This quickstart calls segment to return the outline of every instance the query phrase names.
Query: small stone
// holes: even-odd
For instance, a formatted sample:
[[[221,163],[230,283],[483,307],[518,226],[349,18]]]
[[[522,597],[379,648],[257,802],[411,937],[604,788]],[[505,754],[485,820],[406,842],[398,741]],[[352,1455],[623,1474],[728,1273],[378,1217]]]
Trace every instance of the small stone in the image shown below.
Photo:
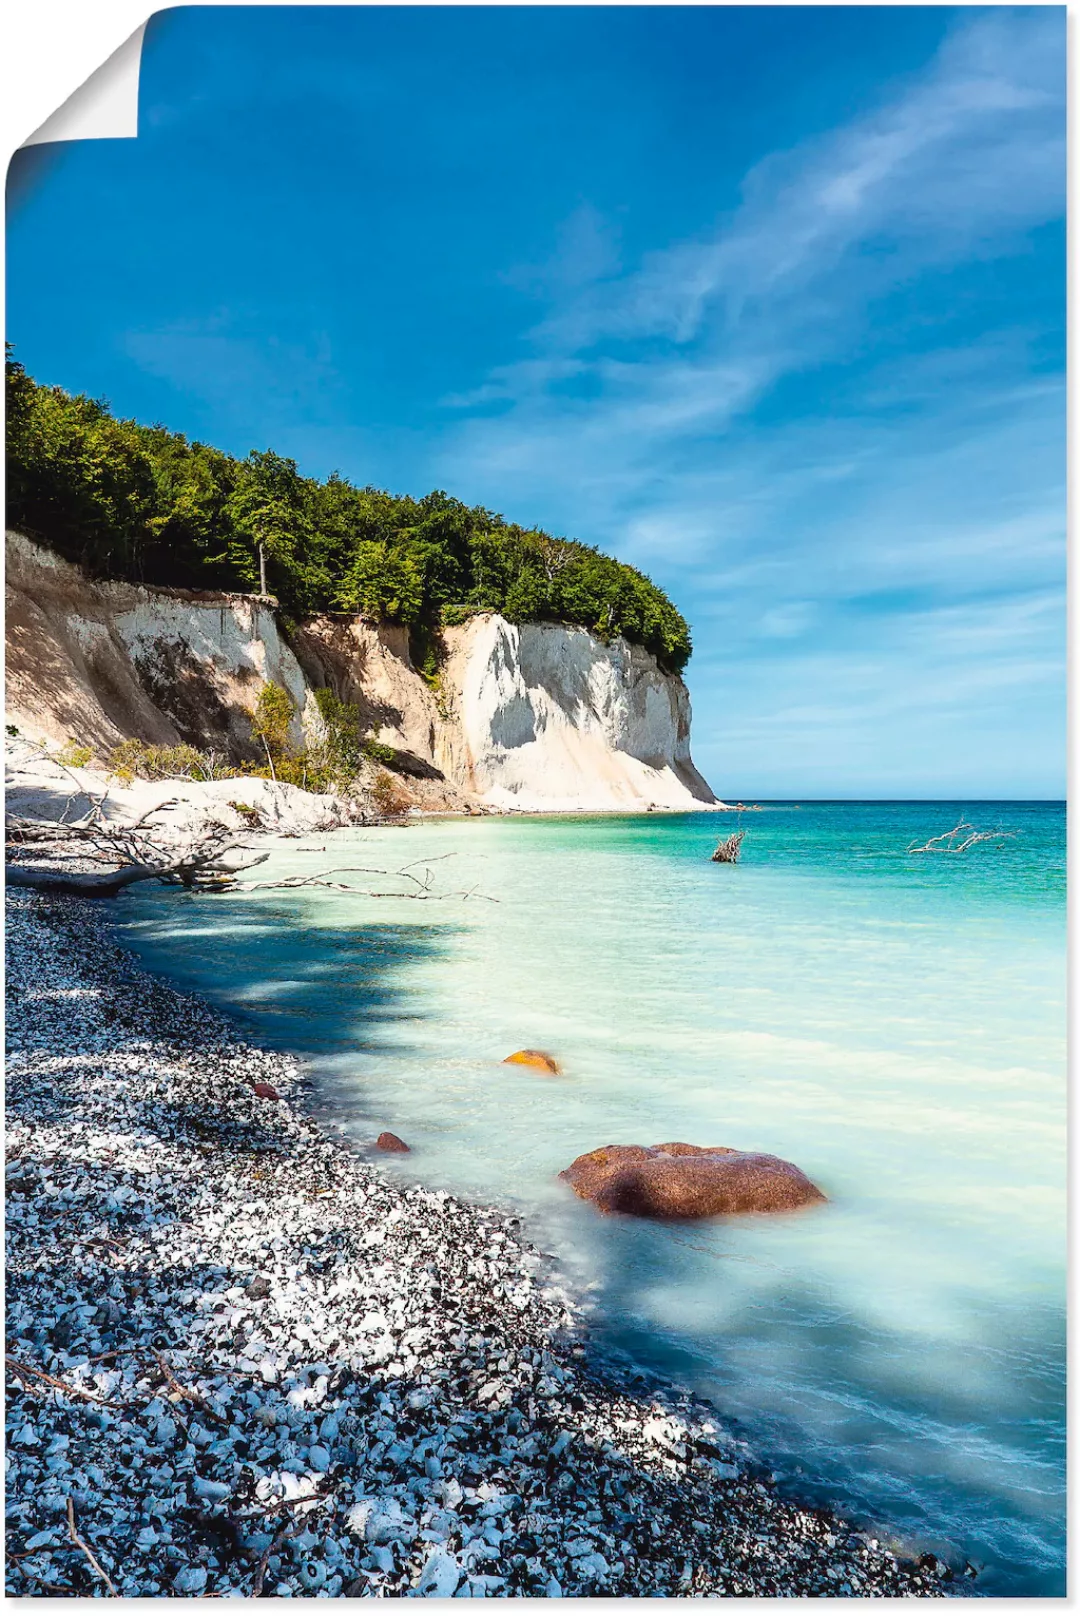
[[[207,1570],[200,1566],[185,1566],[177,1573],[173,1581],[173,1587],[178,1593],[187,1594],[197,1594],[202,1592],[206,1585],[208,1578]]]
[[[430,1554],[423,1567],[416,1586],[417,1593],[425,1597],[446,1598],[453,1595],[461,1578],[461,1568],[454,1556],[444,1549],[436,1549]]]
[[[58,1540],[57,1532],[46,1530],[37,1533],[25,1542],[24,1552],[29,1552],[37,1550],[49,1545],[54,1545]]]
[[[561,1075],[561,1068],[555,1057],[545,1051],[534,1049],[522,1049],[503,1059],[503,1064],[523,1065],[550,1075]]]

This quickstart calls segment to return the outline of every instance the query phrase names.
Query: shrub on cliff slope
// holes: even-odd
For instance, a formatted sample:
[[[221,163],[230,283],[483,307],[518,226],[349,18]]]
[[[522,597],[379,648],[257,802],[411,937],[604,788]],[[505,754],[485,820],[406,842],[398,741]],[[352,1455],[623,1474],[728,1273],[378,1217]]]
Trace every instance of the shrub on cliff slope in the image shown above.
[[[265,682],[260,690],[252,718],[252,734],[265,748],[268,757],[277,759],[285,755],[288,745],[289,732],[296,710],[293,700],[285,688],[273,682]]]
[[[38,384],[10,357],[7,364],[8,524],[42,540],[92,573],[161,585],[250,591],[259,588],[259,548],[265,554],[268,586],[296,617],[335,608],[407,624],[423,644],[439,626],[490,608],[517,622],[548,620],[582,625],[605,639],[621,634],[651,651],[667,669],[682,670],[692,649],[687,624],[663,592],[639,571],[578,542],[555,538],[436,491],[419,500],[353,485],[335,474],[323,482],[301,476],[294,462],[266,450],[240,460],[161,427],[114,419],[105,403]]]
[[[210,780],[235,776],[238,769],[215,753],[198,749],[186,743],[168,746],[142,742],[136,739],[128,739],[113,749],[108,758],[108,770],[126,785],[136,778],[155,780],[178,778],[194,780]]]

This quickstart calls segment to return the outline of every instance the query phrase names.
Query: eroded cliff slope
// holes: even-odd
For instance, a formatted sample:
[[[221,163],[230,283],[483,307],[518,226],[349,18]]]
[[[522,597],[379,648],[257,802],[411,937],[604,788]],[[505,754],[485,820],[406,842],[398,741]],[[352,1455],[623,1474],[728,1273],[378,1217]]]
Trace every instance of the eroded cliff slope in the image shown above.
[[[683,680],[662,671],[649,653],[620,639],[606,645],[583,629],[553,624],[514,625],[495,614],[482,614],[444,632],[444,657],[435,689],[412,667],[406,630],[353,617],[319,617],[285,631],[273,606],[252,596],[164,589],[90,580],[75,567],[19,535],[7,535],[7,719],[30,737],[59,745],[72,738],[104,757],[124,738],[216,748],[236,759],[252,754],[249,717],[264,680],[287,688],[295,704],[294,741],[312,737],[321,722],[313,692],[324,685],[357,706],[371,735],[403,753],[422,805],[456,807],[471,799],[501,809],[626,811],[711,805],[716,799],[690,760],[690,700]]]

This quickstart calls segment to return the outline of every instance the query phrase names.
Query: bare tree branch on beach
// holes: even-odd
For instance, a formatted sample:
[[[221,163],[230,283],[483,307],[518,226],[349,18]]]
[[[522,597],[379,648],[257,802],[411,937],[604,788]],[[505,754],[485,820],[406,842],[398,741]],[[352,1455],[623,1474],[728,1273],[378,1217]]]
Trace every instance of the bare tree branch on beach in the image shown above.
[[[376,898],[407,898],[415,901],[477,898],[498,901],[473,886],[462,891],[436,892],[431,865],[455,855],[450,853],[414,858],[395,870],[380,867],[346,866],[271,881],[241,882],[237,877],[269,860],[269,852],[256,853],[246,838],[213,819],[183,841],[149,822],[163,810],[178,806],[177,797],[154,803],[130,824],[108,822],[102,815],[108,792],[96,793],[86,788],[72,770],[29,741],[30,750],[62,768],[80,790],[68,797],[58,820],[11,816],[6,821],[7,858],[6,879],[8,888],[98,898],[112,898],[133,885],[149,881],[205,892],[321,887]],[[333,879],[343,875],[364,875],[402,883],[402,888],[388,890]],[[77,820],[67,821],[77,794],[88,799],[90,807]],[[282,808],[275,799],[272,809],[279,818]],[[281,787],[275,782],[271,789],[275,798]]]
[[[725,839],[721,839],[711,857],[712,861],[733,864],[738,862],[741,845],[746,833],[742,829]]]
[[[962,853],[979,844],[991,842],[1003,847],[1005,841],[1016,837],[1018,833],[997,828],[985,831],[976,831],[973,825],[961,819],[951,831],[931,838],[921,845],[913,841],[907,848],[908,854],[935,853]]]
[[[112,1597],[119,1597],[115,1586],[88,1544],[78,1533],[75,1522],[73,1497],[69,1495],[67,1499],[67,1520],[69,1536],[73,1544],[80,1549],[97,1575],[104,1581]]]
[[[94,824],[60,825],[53,821],[13,819],[7,825],[8,844],[33,859],[48,859],[48,864],[10,862],[5,877],[10,888],[88,897],[114,897],[130,886],[150,880],[198,891],[242,891],[320,887],[375,898],[408,898],[416,901],[480,898],[486,901],[499,901],[473,887],[445,892],[435,891],[432,864],[454,855],[450,853],[412,860],[396,870],[381,867],[345,866],[268,881],[242,882],[237,877],[269,860],[269,852],[254,853],[251,845],[220,824],[211,824],[188,843],[177,849],[142,828],[142,820],[129,827]],[[334,879],[343,875],[363,875],[404,882],[405,890],[378,888]],[[64,867],[73,864],[104,864],[102,871]]]
[[[247,891],[261,889],[295,889],[309,887],[320,887],[355,893],[374,898],[407,898],[417,900],[443,900],[456,897],[465,900],[475,896],[492,903],[500,901],[490,895],[478,891],[477,887],[446,892],[432,891],[433,873],[425,867],[423,879],[414,875],[407,864],[394,871],[378,868],[358,866],[343,866],[307,876],[296,875],[273,881],[244,882],[239,884],[241,889]],[[344,874],[364,874],[402,879],[413,883],[416,891],[381,891],[334,880],[330,877]],[[453,855],[447,854],[437,856],[443,858]],[[427,861],[413,860],[413,864]]]
[[[88,800],[90,806],[79,819],[72,822],[74,827],[84,827],[99,821],[111,788],[107,786],[103,792],[94,792],[60,756],[49,752],[45,746],[9,729],[9,733],[17,735],[18,743],[23,746],[30,757],[35,757],[66,775],[74,783],[75,789],[68,795],[57,821],[50,822],[62,826],[67,824],[67,817],[78,798],[82,797]]]
[[[250,853],[250,848],[221,825],[212,825],[186,845],[170,849],[139,829],[102,826],[60,827],[19,820],[8,827],[8,839],[31,853],[49,857],[50,864],[9,863],[5,872],[8,888],[94,897],[113,897],[131,885],[150,880],[194,890],[217,890],[233,885],[238,874],[267,861],[269,853],[260,853],[236,863],[236,856]],[[64,864],[73,861],[111,865],[104,871],[64,869]]]

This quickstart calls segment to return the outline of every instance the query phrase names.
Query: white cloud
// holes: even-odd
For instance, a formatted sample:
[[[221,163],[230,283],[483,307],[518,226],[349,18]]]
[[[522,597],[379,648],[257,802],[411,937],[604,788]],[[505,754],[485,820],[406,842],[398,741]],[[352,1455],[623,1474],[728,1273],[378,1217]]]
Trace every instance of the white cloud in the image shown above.
[[[782,374],[841,349],[868,303],[926,265],[1006,248],[1021,233],[1060,214],[1063,196],[1064,90],[1060,20],[1049,10],[984,15],[958,29],[928,73],[878,112],[800,150],[769,157],[747,176],[743,205],[712,238],[655,251],[638,269],[621,276],[584,275],[584,290],[568,275],[557,288],[569,292],[530,337],[541,356],[501,367],[494,378],[499,397],[513,405],[510,415],[482,423],[466,438],[475,456],[500,462],[507,437],[543,432],[621,441],[636,424],[646,434],[685,422],[723,424],[737,410],[749,408]],[[595,397],[551,396],[551,382],[589,373],[600,387]],[[663,339],[637,360],[617,358],[598,344],[639,343]]]
[[[967,342],[918,329],[920,278],[1029,250],[1031,232],[1060,216],[1064,198],[1064,27],[1055,8],[978,13],[961,21],[931,64],[863,117],[795,150],[771,155],[746,175],[740,207],[699,239],[670,245],[624,270],[596,215],[577,216],[555,256],[579,268],[547,276],[548,314],[525,338],[529,352],[494,371],[447,439],[437,474],[486,502],[611,547],[665,582],[696,624],[695,742],[722,785],[734,759],[766,761],[731,721],[733,681],[759,735],[776,733],[799,690],[798,751],[823,770],[854,746],[868,786],[920,750],[920,715],[933,710],[943,769],[949,764],[946,713],[966,738],[951,751],[969,761],[976,731],[994,752],[1027,756],[1036,731],[1048,734],[1049,773],[1056,766],[1057,718],[1048,718],[1058,670],[1064,455],[1062,382],[1036,366],[1043,334],[1026,304]],[[963,699],[940,701],[934,691],[986,691],[997,688],[999,728],[964,718]],[[801,408],[765,409],[779,385],[817,379]],[[894,331],[884,310],[901,288],[915,308],[912,326]],[[994,603],[1034,592],[1043,603],[1034,617]],[[853,707],[859,688],[879,690],[862,733]],[[1026,687],[1035,706],[1020,743],[1016,703]],[[822,663],[814,636],[831,635],[831,661]]]

